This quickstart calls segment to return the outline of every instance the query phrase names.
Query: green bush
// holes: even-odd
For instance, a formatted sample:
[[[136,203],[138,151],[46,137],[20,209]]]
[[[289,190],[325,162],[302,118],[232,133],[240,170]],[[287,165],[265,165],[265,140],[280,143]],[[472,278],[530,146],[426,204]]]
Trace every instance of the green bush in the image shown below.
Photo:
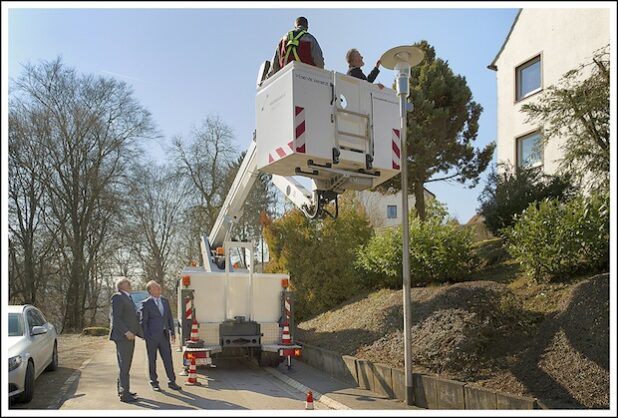
[[[264,235],[267,242],[271,259],[265,271],[289,273],[291,281],[290,286],[295,295],[296,320],[301,321],[332,308],[364,290],[364,285],[358,277],[353,265],[356,247],[367,243],[372,234],[372,229],[363,208],[349,195],[342,195],[340,199],[339,215],[337,219],[309,220],[298,210],[289,211],[281,218],[267,225],[264,231]]]
[[[469,272],[474,258],[472,251],[472,240],[470,230],[462,228],[454,223],[444,223],[445,219],[444,213],[429,217],[425,222],[411,215],[409,228],[410,248],[410,272],[412,283],[416,285],[422,285],[431,282],[438,282],[457,281]],[[380,234],[375,236],[365,246],[358,248],[355,266],[365,277],[369,287],[374,288],[388,287],[399,288],[402,283],[402,232],[400,227],[387,229]]]
[[[103,336],[108,335],[110,331],[109,328],[105,327],[88,327],[83,329],[82,334],[82,335],[87,336]]]
[[[609,262],[609,194],[594,194],[589,197],[577,197],[565,203],[555,200],[546,200],[537,205],[531,204],[521,215],[514,226],[503,231],[507,241],[507,250],[519,262],[526,273],[538,281],[548,281],[553,279],[566,278],[578,273],[591,273],[607,269]]]
[[[371,238],[367,244],[357,249],[355,261],[354,265],[365,282],[367,287],[377,289],[385,287],[396,288],[400,288],[402,284],[402,229],[398,227],[396,228],[387,228]]]
[[[506,165],[500,173],[493,171],[489,174],[486,186],[479,197],[480,206],[479,211],[485,218],[484,222],[487,228],[496,236],[501,229],[514,225],[516,215],[520,214],[533,202],[538,202],[548,198],[554,198],[564,201],[573,196],[573,191],[568,178],[546,175],[536,169],[520,169],[516,170]]]

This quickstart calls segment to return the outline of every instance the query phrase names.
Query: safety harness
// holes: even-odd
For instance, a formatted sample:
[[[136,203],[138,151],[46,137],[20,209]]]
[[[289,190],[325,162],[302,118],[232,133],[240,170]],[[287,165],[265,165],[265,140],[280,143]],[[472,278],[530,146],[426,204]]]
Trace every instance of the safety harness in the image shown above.
[[[292,52],[296,61],[301,61],[298,54],[297,49],[299,45],[300,38],[308,32],[304,30],[299,30],[298,34],[294,35],[294,31],[289,31],[286,44],[286,52],[284,60],[284,65],[288,63],[290,52]]]

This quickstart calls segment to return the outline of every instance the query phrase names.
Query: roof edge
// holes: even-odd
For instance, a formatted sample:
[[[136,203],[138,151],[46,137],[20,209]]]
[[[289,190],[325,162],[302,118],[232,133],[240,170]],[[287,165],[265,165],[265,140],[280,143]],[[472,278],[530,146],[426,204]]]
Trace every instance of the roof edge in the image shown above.
[[[496,71],[498,70],[496,63],[504,49],[512,33],[521,13],[523,9],[524,8],[520,8],[506,37],[500,49],[497,54],[493,60],[487,67],[487,68],[491,70]]]

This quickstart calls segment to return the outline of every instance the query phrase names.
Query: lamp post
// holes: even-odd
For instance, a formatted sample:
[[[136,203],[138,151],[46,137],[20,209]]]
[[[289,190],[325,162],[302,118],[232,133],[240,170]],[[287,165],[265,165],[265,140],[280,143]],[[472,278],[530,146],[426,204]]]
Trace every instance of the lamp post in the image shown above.
[[[401,147],[401,180],[402,202],[403,254],[403,295],[404,317],[404,353],[406,384],[406,405],[413,405],[413,400],[411,353],[411,286],[409,262],[409,235],[408,202],[407,161],[407,145],[406,141],[407,121],[406,115],[407,107],[407,98],[410,93],[409,86],[410,68],[417,65],[424,59],[424,52],[418,47],[404,45],[393,48],[385,52],[380,59],[383,66],[396,72],[396,87],[400,102],[401,129],[400,133]]]

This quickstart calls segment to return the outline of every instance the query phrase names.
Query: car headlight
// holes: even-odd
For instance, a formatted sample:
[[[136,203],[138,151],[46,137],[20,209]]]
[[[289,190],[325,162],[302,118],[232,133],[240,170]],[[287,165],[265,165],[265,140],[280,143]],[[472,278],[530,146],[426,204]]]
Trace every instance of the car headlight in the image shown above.
[[[9,358],[9,371],[15,370],[17,368],[21,365],[22,361],[22,357],[19,355]]]

